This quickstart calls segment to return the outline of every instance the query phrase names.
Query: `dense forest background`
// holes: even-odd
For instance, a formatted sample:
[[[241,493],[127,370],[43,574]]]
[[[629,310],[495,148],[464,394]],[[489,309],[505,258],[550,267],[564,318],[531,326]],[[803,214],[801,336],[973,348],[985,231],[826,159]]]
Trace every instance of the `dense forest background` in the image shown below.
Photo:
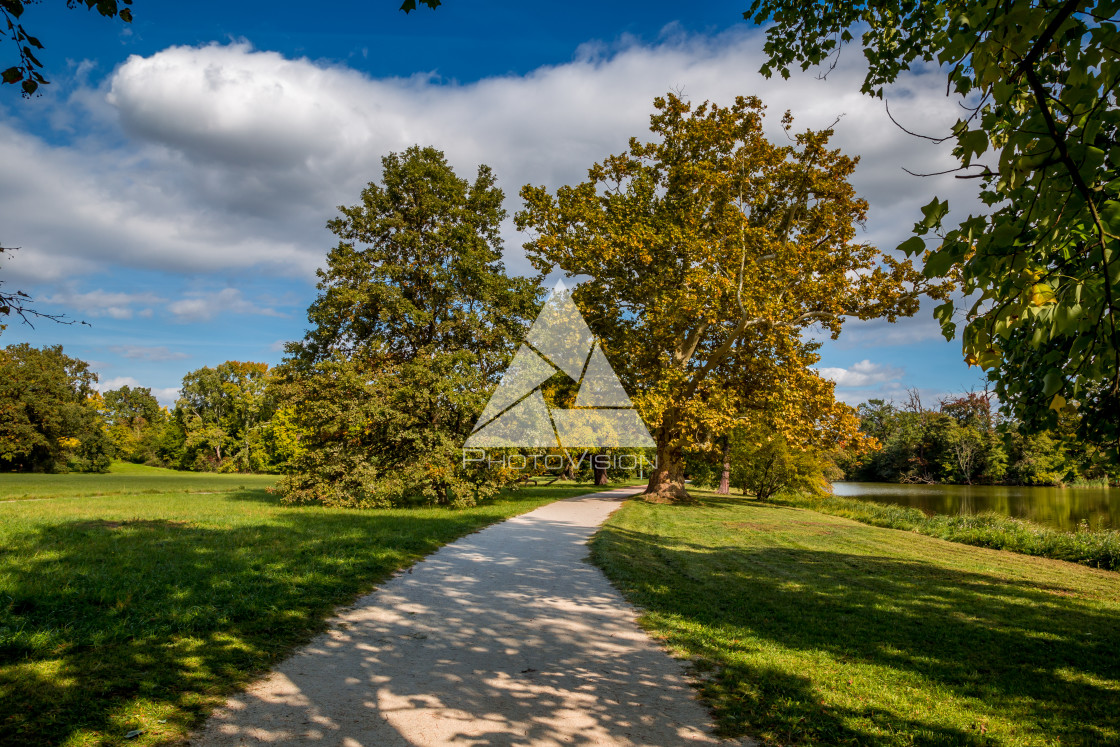
[[[0,350],[0,471],[95,472],[107,470],[111,459],[190,471],[286,473],[301,455],[301,432],[292,403],[286,403],[282,373],[264,363],[231,361],[190,371],[183,378],[180,397],[172,408],[162,407],[148,388],[124,386],[100,393],[87,363],[66,355],[60,346],[36,348],[21,343]],[[915,391],[902,404],[874,398],[856,407],[864,439],[858,448],[825,453],[789,448],[782,440],[771,439],[761,449],[751,441],[766,441],[765,436],[746,431],[733,435],[726,449],[697,450],[688,460],[689,478],[700,484],[718,485],[725,455],[731,484],[742,488],[752,480],[749,471],[784,466],[808,486],[818,478],[911,483],[1046,485],[1106,485],[1120,480],[1120,470],[1105,450],[1080,438],[1077,413],[1063,412],[1056,428],[1033,431],[999,413],[989,392],[970,392],[926,405]]]
[[[1061,411],[1054,428],[1032,430],[1021,423],[1000,414],[989,392],[972,392],[942,399],[932,407],[924,406],[918,393],[912,391],[902,405],[875,398],[858,406],[862,432],[876,440],[875,447],[861,453],[841,452],[835,461],[849,480],[923,483],[1046,485],[1115,484],[1120,472],[1105,450],[1078,436],[1083,427],[1077,412]]]

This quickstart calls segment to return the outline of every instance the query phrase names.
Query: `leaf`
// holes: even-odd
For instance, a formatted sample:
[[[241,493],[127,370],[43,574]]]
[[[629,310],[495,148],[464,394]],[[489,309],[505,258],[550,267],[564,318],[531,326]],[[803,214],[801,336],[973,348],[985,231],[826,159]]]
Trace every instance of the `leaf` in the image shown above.
[[[935,196],[932,201],[921,208],[924,218],[920,225],[928,230],[937,226],[948,211],[948,202],[939,200]]]
[[[942,250],[930,252],[926,259],[922,274],[927,278],[944,277],[952,266],[953,258],[949,252]]]
[[[0,74],[4,83],[13,84],[23,79],[23,71],[17,67],[10,67],[2,72]]]
[[[1041,283],[1033,286],[1031,290],[1031,297],[1030,301],[1031,305],[1036,307],[1054,303],[1056,302],[1054,290],[1049,284]]]
[[[1109,200],[1102,205],[1099,211],[1102,221],[1109,232],[1115,234],[1120,234],[1120,202]]]
[[[1056,394],[1052,399],[1048,409],[1057,411],[1063,409],[1066,405],[1066,399],[1059,394]]]
[[[920,236],[912,236],[896,247],[896,251],[900,251],[909,256],[913,256],[925,250],[925,242]]]
[[[988,144],[988,137],[986,132],[982,129],[962,131],[958,136],[958,142],[960,146],[962,162],[966,164],[970,163],[973,155],[979,155],[986,151]]]
[[[1060,371],[1056,370],[1051,370],[1046,373],[1043,382],[1043,396],[1049,396],[1058,392],[1063,386],[1064,380]]]
[[[125,734],[125,739],[134,739],[138,737],[144,733],[143,730],[137,729],[132,730]]]

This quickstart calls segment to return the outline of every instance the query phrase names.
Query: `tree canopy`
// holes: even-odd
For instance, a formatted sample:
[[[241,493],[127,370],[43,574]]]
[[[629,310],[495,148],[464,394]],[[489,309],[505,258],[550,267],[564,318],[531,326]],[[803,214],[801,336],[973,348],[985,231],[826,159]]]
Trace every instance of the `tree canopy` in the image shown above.
[[[955,227],[942,226],[949,205],[935,197],[901,249],[912,255],[924,253],[926,276],[959,276],[968,300],[963,310],[948,300],[934,311],[949,339],[963,318],[961,337],[966,361],[985,368],[1001,401],[1016,418],[1039,426],[1052,425],[1064,407],[1077,407],[1085,434],[1120,451],[1120,336],[1116,316],[1120,308],[1120,148],[1116,94],[1120,78],[1116,0],[1069,0],[1054,3],[1031,0],[870,1],[822,4],[805,0],[755,0],[745,15],[759,23],[775,21],[767,33],[765,73],[787,74],[792,63],[805,67],[828,62],[860,27],[868,69],[862,91],[876,96],[913,65],[935,62],[946,71],[949,89],[964,97],[968,109],[948,134],[930,139],[953,141],[961,178],[978,178],[987,215],[970,216]]]
[[[473,183],[457,176],[438,149],[414,147],[384,157],[381,184],[370,183],[358,205],[340,208],[341,216],[328,224],[340,240],[319,272],[319,296],[307,312],[311,326],[302,342],[290,346],[285,369],[285,398],[303,438],[284,488],[288,500],[357,505],[392,505],[413,500],[467,505],[486,492],[485,478],[464,471],[459,450],[538,305],[539,287],[528,278],[510,278],[504,273],[499,232],[503,195],[489,166],[480,166]]]
[[[808,367],[817,361],[816,345],[803,341],[801,333],[816,324],[836,336],[847,316],[894,318],[916,312],[921,291],[943,296],[946,288],[931,285],[911,266],[856,240],[856,230],[866,217],[867,205],[847,182],[857,160],[828,147],[831,130],[793,134],[789,145],[772,145],[762,132],[764,107],[757,98],[740,98],[728,109],[705,102],[697,107],[672,95],[656,100],[650,128],[657,138],[647,144],[631,138],[629,150],[590,167],[588,181],[550,193],[543,187],[526,186],[521,192],[527,206],[517,217],[519,227],[535,232],[526,248],[535,267],[593,276],[574,297],[648,423],[653,424],[659,463],[647,492],[671,499],[684,497],[682,451],[727,433],[749,413],[765,414],[795,442],[851,438],[856,425],[849,409],[833,401],[833,385]],[[788,135],[793,120],[783,119]]]
[[[166,411],[161,407],[149,388],[124,386],[103,393],[102,411],[108,436],[114,447],[115,456],[130,462],[160,464],[160,440],[168,419]]]
[[[48,472],[103,471],[109,466],[108,446],[98,410],[99,398],[94,389],[97,377],[84,362],[65,355],[60,345],[39,349],[23,343],[0,349],[0,470]]]
[[[266,427],[277,407],[270,385],[269,367],[266,363],[227,361],[215,367],[204,367],[185,374],[173,416],[183,437],[180,463],[196,468],[259,472],[271,466],[265,446]]]

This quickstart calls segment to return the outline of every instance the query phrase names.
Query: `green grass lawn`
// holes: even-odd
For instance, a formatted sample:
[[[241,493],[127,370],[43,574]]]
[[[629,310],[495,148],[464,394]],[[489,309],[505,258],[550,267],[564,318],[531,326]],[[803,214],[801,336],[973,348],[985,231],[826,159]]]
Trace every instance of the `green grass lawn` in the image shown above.
[[[713,708],[721,731],[728,735],[748,734],[772,744],[864,745],[1120,745],[1120,574],[1065,562],[963,545],[810,511],[697,491],[696,506],[661,506],[633,500],[615,514],[593,541],[593,558],[631,601],[645,610],[640,623],[678,653],[694,660],[703,697]]]
[[[471,509],[350,510],[284,506],[262,488],[273,478],[152,472],[141,469],[131,474],[34,476],[0,475],[0,497],[62,496],[45,500],[0,502],[0,745],[118,744],[135,728],[145,732],[130,745],[181,740],[213,707],[323,628],[323,621],[337,605],[348,603],[392,573],[463,534],[563,497],[595,491],[591,486],[570,484],[525,488]]]
[[[770,498],[770,503],[807,509],[853,519],[876,526],[911,531],[951,541],[1080,563],[1095,568],[1120,570],[1120,531],[1109,529],[1079,529],[1075,531],[1063,531],[1028,521],[991,512],[969,515],[926,514],[917,508],[833,495],[818,496],[783,495]]]
[[[277,480],[277,475],[238,475],[186,472],[114,461],[108,474],[73,473],[61,475],[20,473],[0,473],[0,501],[51,498],[76,498],[112,494],[227,492],[242,489],[265,488]]]

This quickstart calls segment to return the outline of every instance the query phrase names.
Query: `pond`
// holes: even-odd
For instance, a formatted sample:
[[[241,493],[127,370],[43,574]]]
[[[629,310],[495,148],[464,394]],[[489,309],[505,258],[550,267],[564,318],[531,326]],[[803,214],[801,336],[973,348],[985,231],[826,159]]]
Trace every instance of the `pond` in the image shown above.
[[[972,514],[988,511],[1025,519],[1063,530],[1074,530],[1083,519],[1092,527],[1120,529],[1120,488],[1072,488],[1001,486],[926,485],[879,483],[834,482],[833,487],[834,495],[908,506],[939,514]]]

